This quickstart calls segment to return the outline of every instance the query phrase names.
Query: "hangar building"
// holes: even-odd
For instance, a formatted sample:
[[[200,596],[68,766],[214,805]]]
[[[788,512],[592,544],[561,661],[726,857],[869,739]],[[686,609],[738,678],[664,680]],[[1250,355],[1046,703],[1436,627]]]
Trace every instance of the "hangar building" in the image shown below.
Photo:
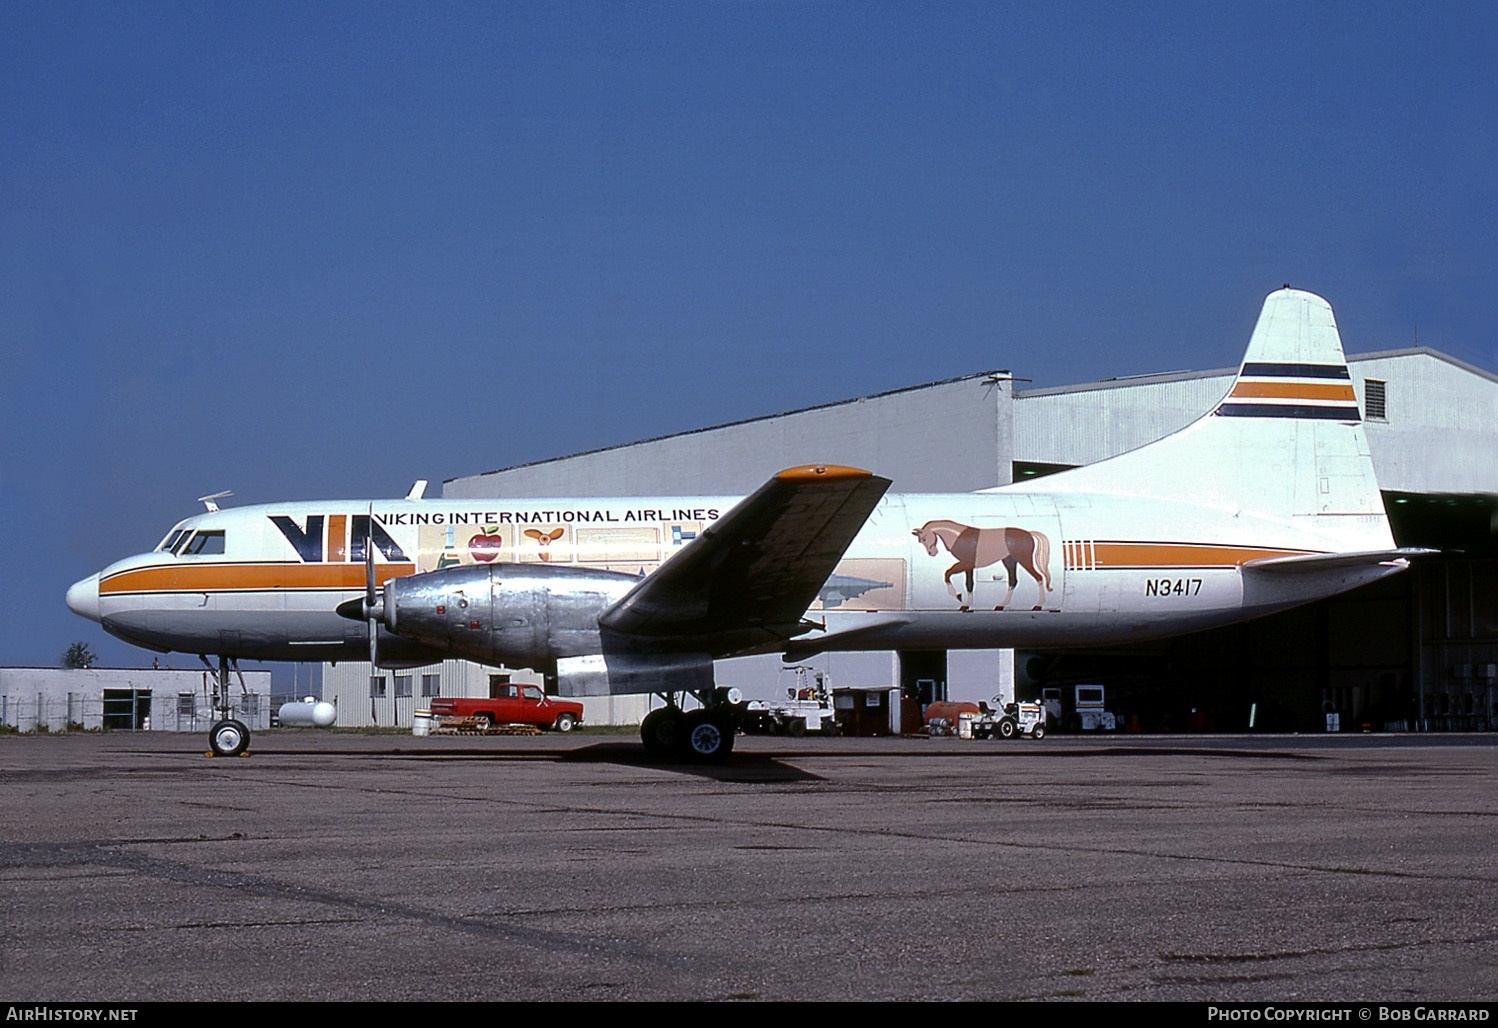
[[[1491,729],[1498,722],[1498,377],[1429,348],[1417,347],[1348,357],[1374,463],[1399,544],[1443,549],[1408,573],[1356,592],[1254,622],[1162,642],[1101,652],[1039,653],[992,651],[821,654],[807,662],[835,686],[898,686],[906,697],[971,700],[1035,696],[1043,686],[1106,685],[1111,709],[1142,730],[1321,729],[1328,724],[1398,730]],[[892,479],[897,492],[968,492],[1101,460],[1174,432],[1209,411],[1229,388],[1237,369],[1138,376],[1050,389],[1016,390],[1009,372],[986,372],[450,480],[444,498],[745,495],[780,468],[802,463],[836,463],[868,468]],[[756,698],[781,694],[786,678],[777,656],[719,662],[718,680]],[[325,672],[325,692],[348,697],[340,706],[367,706],[380,718],[366,664]],[[449,694],[482,694],[491,670],[443,667]],[[637,720],[646,708],[633,698],[616,698],[586,716],[591,722]]]

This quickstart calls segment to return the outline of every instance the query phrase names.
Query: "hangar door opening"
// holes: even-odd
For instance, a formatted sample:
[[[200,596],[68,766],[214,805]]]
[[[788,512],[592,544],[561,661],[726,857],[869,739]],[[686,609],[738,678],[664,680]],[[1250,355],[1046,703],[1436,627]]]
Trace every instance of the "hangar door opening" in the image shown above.
[[[947,678],[947,651],[900,651],[898,655],[900,674],[901,713],[900,722],[902,732],[919,731],[925,707],[932,703],[948,699]]]
[[[129,731],[143,730],[149,727],[152,695],[151,690],[128,689],[104,689],[102,703],[102,725],[106,730]]]

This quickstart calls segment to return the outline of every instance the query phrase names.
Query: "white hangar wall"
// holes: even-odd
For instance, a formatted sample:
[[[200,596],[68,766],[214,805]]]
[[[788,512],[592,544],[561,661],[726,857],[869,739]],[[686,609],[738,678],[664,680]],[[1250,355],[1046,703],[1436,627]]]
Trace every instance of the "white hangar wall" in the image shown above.
[[[1377,416],[1377,407],[1364,418],[1369,447],[1381,488],[1386,492],[1445,493],[1498,493],[1498,377],[1426,347],[1349,356],[1349,368],[1360,406],[1368,413],[1368,381],[1383,383],[1383,416]],[[1142,376],[1059,388],[1020,391],[1014,405],[1014,456],[1015,460],[1081,466],[1142,446],[1182,428],[1211,409],[1230,386],[1237,369]]]
[[[452,480],[444,483],[443,498],[537,498],[555,496],[644,496],[748,494],[781,469],[798,464],[841,464],[871,469],[894,479],[900,491],[969,492],[1011,481],[1011,384],[1006,373],[985,373],[679,434]]]
[[[1366,381],[1385,382],[1385,417],[1368,417],[1366,427],[1375,468],[1382,490],[1417,493],[1498,493],[1498,376],[1425,347],[1366,354],[1350,362],[1358,397],[1366,408]]]

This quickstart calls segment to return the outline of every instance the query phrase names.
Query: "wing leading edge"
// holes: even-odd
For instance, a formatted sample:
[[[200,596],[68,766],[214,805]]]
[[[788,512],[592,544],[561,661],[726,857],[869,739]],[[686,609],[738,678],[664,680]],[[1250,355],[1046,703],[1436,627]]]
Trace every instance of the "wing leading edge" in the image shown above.
[[[629,650],[654,652],[689,650],[721,656],[779,644],[809,629],[801,618],[892,482],[857,468],[823,465],[784,469],[598,617],[600,627]]]

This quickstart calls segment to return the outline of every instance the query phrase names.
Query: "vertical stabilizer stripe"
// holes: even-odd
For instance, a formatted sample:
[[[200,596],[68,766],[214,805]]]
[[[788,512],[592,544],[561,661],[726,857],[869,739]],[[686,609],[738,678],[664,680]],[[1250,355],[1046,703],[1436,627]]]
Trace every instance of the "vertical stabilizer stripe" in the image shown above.
[[[1315,378],[1350,380],[1350,375],[1345,364],[1334,365],[1260,362],[1244,363],[1240,373],[1240,377]]]
[[[1247,417],[1330,420],[1349,422],[1360,422],[1360,415],[1357,407],[1329,406],[1316,406],[1300,404],[1258,403],[1223,403],[1214,411],[1215,415],[1231,417]]]

